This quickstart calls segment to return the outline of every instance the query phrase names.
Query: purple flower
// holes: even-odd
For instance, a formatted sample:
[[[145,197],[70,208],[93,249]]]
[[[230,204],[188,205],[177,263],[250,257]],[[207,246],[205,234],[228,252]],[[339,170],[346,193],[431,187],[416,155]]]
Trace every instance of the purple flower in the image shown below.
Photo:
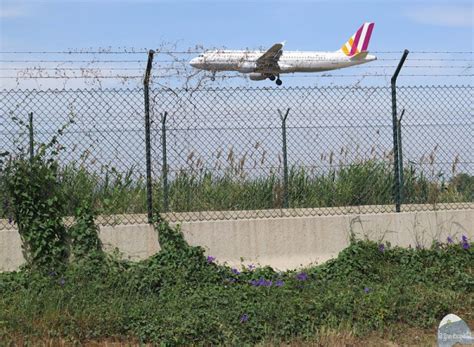
[[[66,279],[62,278],[59,280],[59,284],[62,286],[66,285],[65,284],[65,280]]]
[[[298,274],[297,273],[296,279],[300,281],[305,281],[309,278],[308,277],[307,273],[303,272],[302,272]]]
[[[207,256],[207,263],[211,264],[212,263],[214,262],[216,258],[212,256]]]
[[[452,244],[453,243],[453,239],[449,236],[447,238],[447,242],[448,244]]]
[[[11,224],[13,223],[13,219],[10,215],[8,218],[8,223]]]
[[[243,314],[240,318],[240,323],[244,323],[248,321],[249,317],[247,314]]]
[[[470,245],[468,239],[466,235],[462,235],[461,242],[462,247],[466,250],[470,248]]]
[[[379,244],[378,249],[379,251],[383,253],[385,251],[385,247],[384,244]]]
[[[274,286],[279,287],[283,286],[284,284],[285,283],[281,280],[277,280],[274,285]]]
[[[255,265],[254,264],[250,264],[249,266],[248,264],[248,270],[251,271],[255,269]]]
[[[371,288],[367,287],[366,288],[365,286],[364,291],[367,295],[371,290]]]
[[[262,277],[257,280],[251,280],[250,283],[253,286],[258,287],[262,286],[264,287],[268,287],[272,286],[272,281],[270,280],[266,280]]]
[[[239,269],[233,268],[231,270],[233,274],[238,275],[240,274],[240,271],[237,270]]]

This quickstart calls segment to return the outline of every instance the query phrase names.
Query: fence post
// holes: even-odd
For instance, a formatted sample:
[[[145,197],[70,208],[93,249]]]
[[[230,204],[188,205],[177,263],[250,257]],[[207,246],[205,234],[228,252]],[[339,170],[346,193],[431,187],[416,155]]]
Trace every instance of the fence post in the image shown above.
[[[167,156],[166,133],[166,126],[167,112],[165,111],[162,118],[161,122],[162,128],[161,127],[162,135],[162,170],[163,192],[163,208],[164,212],[168,212],[169,206],[169,198],[168,175]]]
[[[290,110],[290,108],[289,107],[284,115],[283,114],[278,108],[278,110],[282,123],[282,139],[283,161],[284,178],[283,187],[284,190],[283,193],[284,194],[283,199],[283,205],[284,209],[289,207],[288,194],[288,173],[287,154],[287,150],[286,127],[286,120]]]
[[[396,212],[400,212],[401,198],[401,188],[400,175],[399,156],[398,133],[398,121],[397,116],[396,93],[396,81],[399,73],[406,59],[409,52],[407,49],[405,49],[402,56],[400,61],[391,80],[392,106],[392,116],[393,138],[394,169],[394,198],[396,206]]]
[[[399,183],[400,195],[400,204],[403,204],[404,200],[404,179],[403,164],[402,143],[402,126],[401,122],[404,114],[405,113],[405,109],[403,109],[400,116],[397,120],[397,133],[398,149],[398,153],[399,175],[399,179],[400,185]]]
[[[145,135],[146,157],[146,169],[147,191],[147,211],[148,223],[153,223],[153,211],[152,188],[151,157],[151,145],[150,122],[150,115],[149,92],[149,83],[153,59],[154,53],[156,53],[152,50],[149,50],[148,55],[148,59],[144,81],[144,95],[145,117]]]
[[[30,162],[32,162],[34,157],[34,138],[33,119],[33,112],[30,112],[29,115],[29,124],[28,128],[29,132],[29,148]]]

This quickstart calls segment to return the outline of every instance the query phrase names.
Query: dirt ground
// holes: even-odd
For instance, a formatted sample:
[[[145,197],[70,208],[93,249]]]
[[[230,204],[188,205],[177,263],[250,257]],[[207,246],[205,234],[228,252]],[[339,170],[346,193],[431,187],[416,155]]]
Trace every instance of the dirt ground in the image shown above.
[[[408,327],[405,325],[397,325],[391,327],[384,332],[373,333],[363,337],[357,337],[349,332],[339,332],[331,331],[323,333],[319,340],[311,341],[307,341],[295,340],[288,343],[260,343],[255,346],[262,347],[269,347],[273,346],[284,347],[301,347],[306,346],[329,347],[409,347],[415,346],[416,347],[437,347],[437,328],[431,329],[424,329]],[[137,339],[129,338],[110,338],[98,340],[82,341],[72,341],[59,338],[51,338],[25,339],[19,336],[12,341],[0,341],[0,347],[22,347],[24,346],[59,347],[150,347],[156,345],[140,343]],[[467,319],[466,322],[471,329],[474,327],[474,320]],[[469,347],[474,347],[472,343]],[[462,345],[456,344],[456,347]]]
[[[415,329],[411,328],[406,329],[401,328],[386,334],[374,334],[361,338],[353,336],[349,333],[330,333],[313,342],[309,341],[294,341],[290,343],[281,343],[276,345],[281,347],[286,346],[290,347],[311,346],[357,347],[387,347],[410,346],[437,346],[436,339],[436,331]],[[11,347],[30,346],[59,347],[108,347],[143,346],[154,346],[151,344],[140,344],[137,340],[117,339],[109,339],[90,341],[69,341],[62,339],[55,338],[31,340],[27,341],[19,336],[13,341],[7,342],[5,346]],[[273,343],[263,343],[257,345],[263,347],[276,346]]]

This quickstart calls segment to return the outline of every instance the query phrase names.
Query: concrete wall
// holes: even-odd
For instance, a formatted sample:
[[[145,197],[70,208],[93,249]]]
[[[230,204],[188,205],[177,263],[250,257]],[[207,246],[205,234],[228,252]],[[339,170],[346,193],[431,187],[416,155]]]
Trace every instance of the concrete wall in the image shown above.
[[[367,238],[377,241],[388,241],[393,245],[405,246],[429,246],[434,239],[444,243],[448,235],[459,240],[464,233],[471,241],[474,236],[474,209],[461,210],[412,212],[374,214],[353,214],[334,216],[312,216],[264,218],[267,212],[259,212],[260,218],[186,222],[181,224],[185,238],[190,244],[203,246],[208,254],[216,257],[219,262],[226,262],[230,265],[240,265],[242,257],[245,265],[251,263],[271,266],[280,270],[305,266],[314,263],[321,263],[335,256],[348,245],[351,232],[359,238]],[[118,248],[124,257],[133,260],[143,259],[157,252],[159,248],[157,234],[148,224],[134,224],[132,225],[100,226],[100,236],[108,252]],[[20,237],[15,229],[0,230],[0,271],[15,270],[23,262]]]

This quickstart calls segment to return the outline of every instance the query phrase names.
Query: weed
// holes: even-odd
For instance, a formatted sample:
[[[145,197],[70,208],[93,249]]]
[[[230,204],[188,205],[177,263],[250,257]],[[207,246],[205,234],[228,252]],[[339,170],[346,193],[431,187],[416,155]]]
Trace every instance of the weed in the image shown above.
[[[113,337],[170,345],[211,344],[252,344],[268,341],[292,342],[316,340],[320,331],[349,331],[351,335],[361,336],[390,331],[391,327],[402,323],[410,327],[434,329],[445,314],[453,312],[463,315],[467,319],[473,319],[469,304],[473,299],[473,249],[461,246],[468,239],[448,244],[438,244],[428,249],[404,249],[387,245],[381,253],[379,244],[367,241],[354,241],[335,259],[324,264],[297,271],[277,272],[270,268],[232,269],[207,259],[202,248],[189,246],[184,240],[180,232],[162,222],[157,224],[162,250],[153,257],[137,263],[120,262],[108,257],[96,263],[71,262],[63,273],[48,275],[25,271],[0,274],[0,338],[51,336],[81,341]]]

